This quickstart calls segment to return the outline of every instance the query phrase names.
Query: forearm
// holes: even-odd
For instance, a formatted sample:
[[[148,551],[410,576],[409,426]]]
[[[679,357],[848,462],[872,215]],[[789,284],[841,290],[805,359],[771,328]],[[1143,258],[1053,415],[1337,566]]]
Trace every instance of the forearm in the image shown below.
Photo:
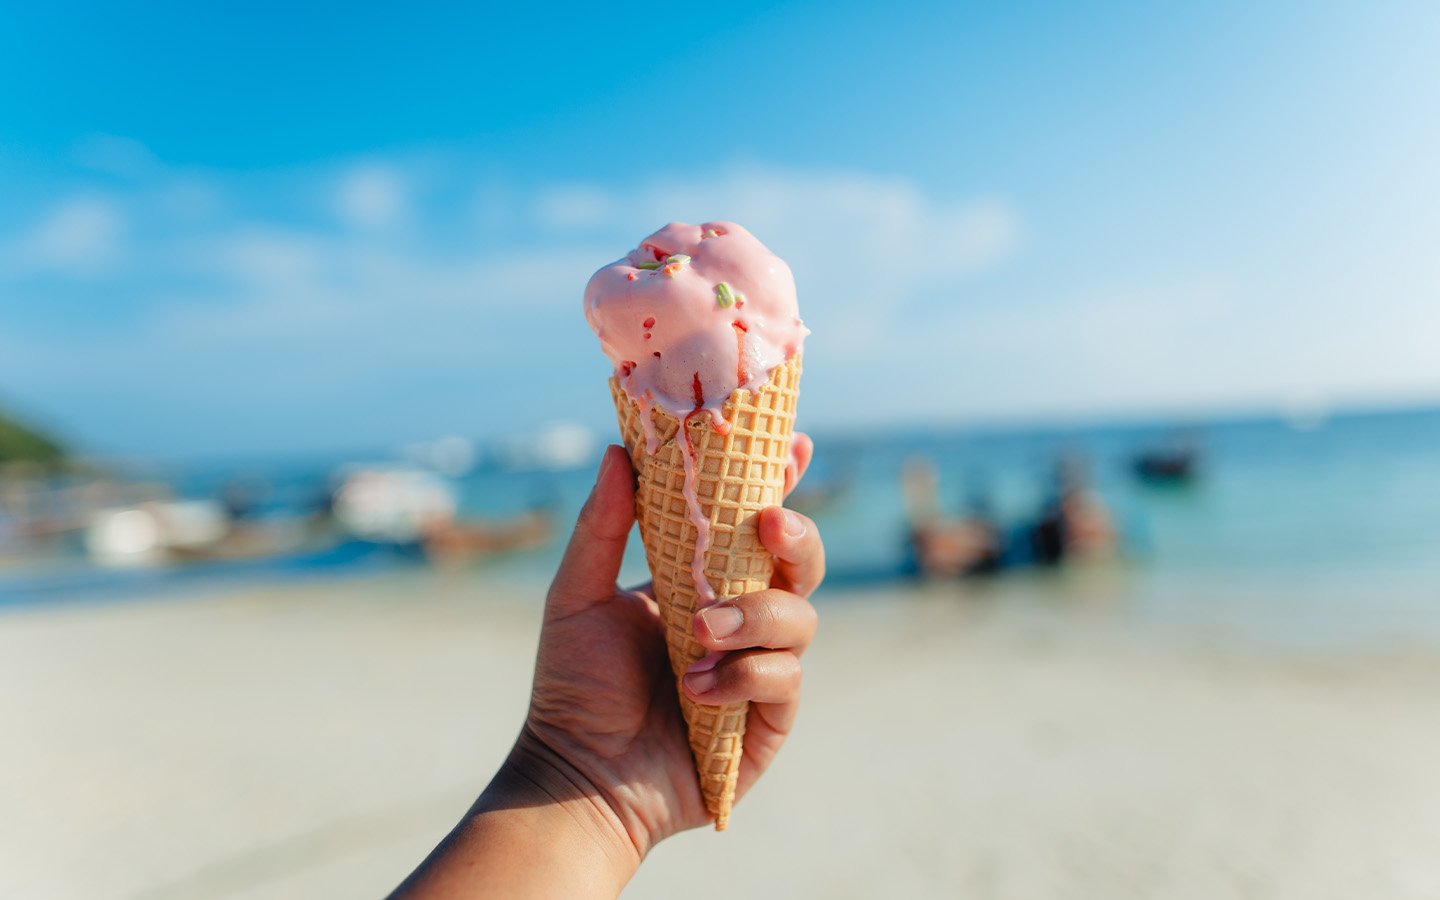
[[[523,736],[486,790],[458,825],[409,878],[391,896],[391,900],[453,900],[486,898],[608,900],[617,897],[638,866],[641,857],[606,804],[569,766],[528,735]]]

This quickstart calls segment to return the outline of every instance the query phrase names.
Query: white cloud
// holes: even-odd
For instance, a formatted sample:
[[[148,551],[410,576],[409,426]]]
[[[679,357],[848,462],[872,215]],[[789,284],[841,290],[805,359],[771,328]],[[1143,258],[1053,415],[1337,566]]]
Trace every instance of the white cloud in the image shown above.
[[[40,270],[58,270],[80,275],[91,275],[106,269],[119,260],[125,223],[120,210],[111,201],[95,196],[78,196],[62,202],[45,215],[28,233],[24,233],[0,251],[0,275]]]
[[[342,176],[336,194],[337,211],[345,223],[358,228],[379,228],[395,224],[404,211],[406,201],[404,184],[401,178],[392,168],[373,164],[364,164],[352,168]]]
[[[926,317],[920,327],[899,330],[881,323],[839,338],[840,348],[824,344],[828,355],[807,360],[807,369],[826,370],[826,391],[808,397],[809,412],[825,423],[845,423],[857,408],[869,410],[876,424],[969,419],[1014,420],[1091,419],[1098,415],[1150,415],[1189,411],[1205,414],[1281,410],[1301,399],[1329,407],[1440,395],[1440,359],[1435,355],[1433,335],[1440,332],[1440,305],[1398,302],[1365,307],[1344,292],[1317,287],[1296,298],[1243,282],[1176,280],[1051,291],[1039,296],[1007,293],[982,307],[965,304]]]
[[[559,316],[571,316],[584,329],[579,310],[579,287],[589,275],[592,255],[540,250],[502,258],[428,259],[399,250],[290,231],[250,229],[218,238],[206,253],[214,270],[236,289],[235,301],[222,305],[176,304],[153,324],[175,343],[246,343],[253,348],[312,348],[320,354],[329,373],[364,379],[392,371],[396,365],[435,366],[489,361],[496,364],[546,356],[545,341],[535,335]],[[299,373],[314,362],[308,357],[287,358],[281,366]],[[531,326],[517,342],[513,328]]]
[[[1002,198],[986,198],[957,202],[935,202],[914,181],[852,173],[821,174],[737,169],[719,178],[696,180],[660,179],[637,192],[628,202],[613,201],[611,217],[639,234],[674,220],[726,219],[742,223],[792,264],[804,290],[807,277],[813,281],[809,291],[862,301],[898,299],[916,285],[953,283],[1004,261],[1017,251],[1022,233],[1020,215]]]

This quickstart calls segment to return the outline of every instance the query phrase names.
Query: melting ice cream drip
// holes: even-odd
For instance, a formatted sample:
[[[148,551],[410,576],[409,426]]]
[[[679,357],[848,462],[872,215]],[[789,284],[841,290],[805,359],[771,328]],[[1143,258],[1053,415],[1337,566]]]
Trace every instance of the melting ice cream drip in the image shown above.
[[[641,417],[641,423],[646,442],[646,456],[652,456],[659,450],[659,439],[652,413],[653,405],[648,391],[643,398],[637,401]]]
[[[713,603],[717,599],[705,573],[705,560],[710,546],[710,523],[698,499],[698,459],[689,427],[690,419],[704,410],[697,409],[683,420],[680,429],[683,435],[682,454],[684,473],[682,493],[686,501],[689,518],[696,531],[695,550],[691,562],[691,572],[697,593],[705,604]]]

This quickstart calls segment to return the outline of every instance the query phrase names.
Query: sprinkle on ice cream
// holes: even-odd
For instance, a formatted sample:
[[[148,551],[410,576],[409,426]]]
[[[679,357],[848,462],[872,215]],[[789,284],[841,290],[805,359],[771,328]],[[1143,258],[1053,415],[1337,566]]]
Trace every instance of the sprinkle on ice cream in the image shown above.
[[[653,403],[686,425],[698,415],[708,415],[715,430],[725,435],[731,426],[721,415],[722,407],[735,389],[756,390],[768,380],[775,368],[802,351],[807,330],[799,317],[793,276],[788,266],[741,226],[728,222],[709,222],[699,225],[671,223],[645,239],[625,257],[594,273],[583,298],[587,322],[597,335],[624,391],[642,410],[649,454],[659,449],[649,408]],[[693,569],[697,590],[709,600],[714,597],[702,568],[710,528],[695,493],[695,454],[687,427],[681,427],[685,466],[685,493],[691,520],[697,530],[697,550]]]
[[[680,420],[696,409],[707,409],[720,429],[720,409],[735,388],[755,389],[766,381],[775,367],[801,351],[806,330],[798,314],[795,284],[789,267],[740,226],[726,221],[697,225],[671,223],[647,238],[625,257],[593,274],[584,294],[585,315],[627,393],[638,402],[653,402]]]

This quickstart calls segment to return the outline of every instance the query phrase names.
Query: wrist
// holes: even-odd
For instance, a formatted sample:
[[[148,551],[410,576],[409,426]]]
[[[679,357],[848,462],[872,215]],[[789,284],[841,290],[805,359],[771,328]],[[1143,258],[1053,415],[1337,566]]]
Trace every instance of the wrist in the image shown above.
[[[565,813],[572,821],[575,834],[584,837],[607,862],[607,866],[621,876],[623,885],[637,870],[647,850],[636,841],[605,793],[588,777],[537,735],[527,722],[509,756],[490,786],[477,802],[476,809],[492,804],[503,807],[518,802],[544,802]]]
[[[668,800],[657,801],[654,788],[626,777],[592,751],[577,746],[567,731],[528,719],[505,765],[515,772],[536,780],[544,789],[566,794],[578,794],[591,804],[597,816],[591,821],[608,829],[606,842],[617,842],[625,848],[625,858],[637,869],[655,844],[675,831],[668,814],[646,814],[658,805],[667,806]]]
[[[526,728],[499,771],[460,823],[403,886],[392,895],[392,900],[442,900],[485,897],[536,898],[566,897],[581,900],[616,898],[639,866],[641,855],[613,811],[590,783]]]

